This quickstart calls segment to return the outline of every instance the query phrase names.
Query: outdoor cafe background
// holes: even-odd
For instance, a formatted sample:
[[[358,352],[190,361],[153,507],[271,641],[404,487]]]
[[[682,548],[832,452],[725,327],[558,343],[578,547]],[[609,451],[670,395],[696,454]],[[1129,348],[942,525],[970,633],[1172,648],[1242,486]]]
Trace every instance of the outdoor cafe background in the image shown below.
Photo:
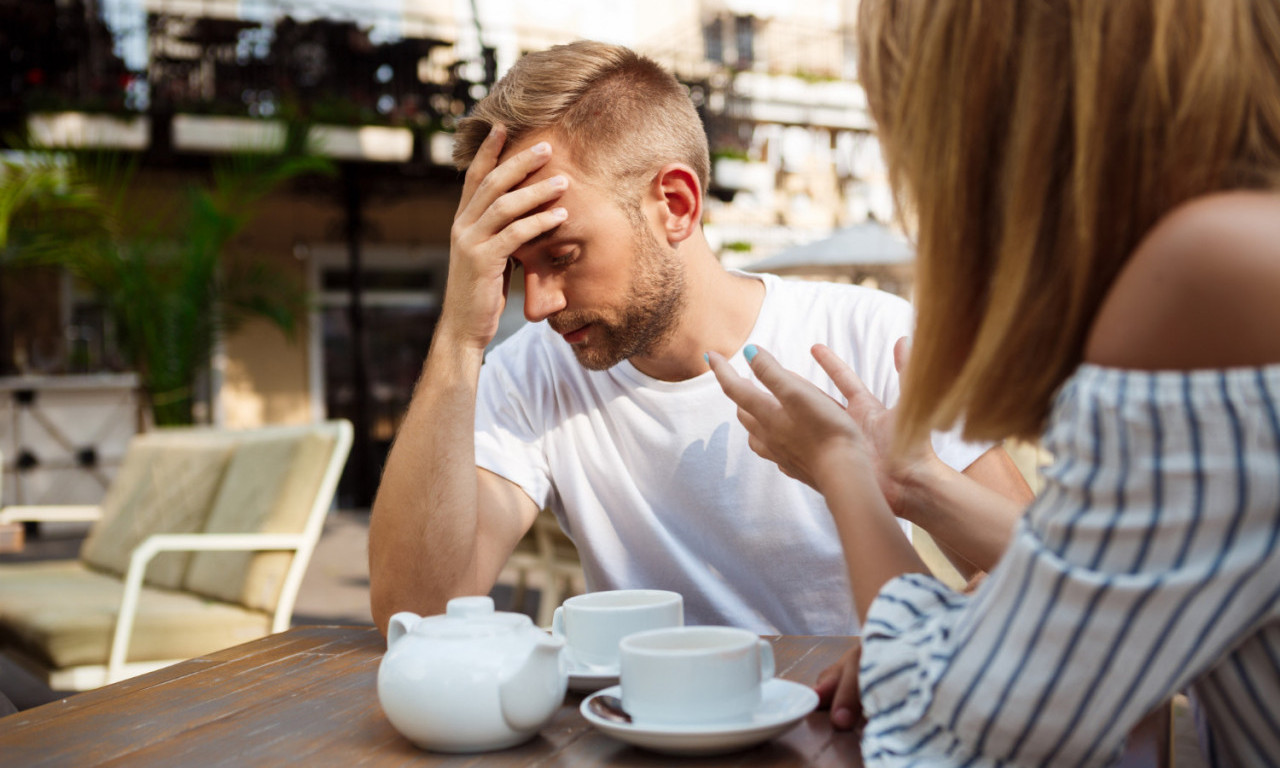
[[[767,0],[499,2],[300,0],[31,0],[0,3],[0,43],[13,54],[0,63],[0,75],[15,87],[0,94],[0,136],[6,137],[6,163],[30,166],[34,145],[111,158],[122,193],[108,247],[151,263],[169,260],[194,229],[188,191],[226,192],[217,172],[251,151],[305,143],[329,162],[278,177],[251,208],[235,237],[216,244],[218,273],[262,269],[297,287],[304,299],[288,334],[260,315],[218,335],[182,385],[161,388],[190,395],[189,420],[230,428],[348,418],[356,437],[337,495],[340,507],[365,510],[432,333],[444,282],[449,226],[461,184],[449,161],[451,125],[522,52],[585,36],[631,45],[671,67],[687,85],[705,120],[715,163],[705,225],[726,266],[749,268],[839,229],[892,218],[892,207],[854,68],[850,32],[855,0],[794,4]],[[0,268],[0,451],[4,456],[4,504],[97,502],[131,435],[156,421],[140,391],[150,375],[122,345],[121,317],[74,265],[24,265],[21,230],[15,228]],[[910,257],[899,250],[889,255],[848,253],[848,266],[823,265],[813,276],[875,283],[910,296]],[[503,333],[524,321],[513,310]]]

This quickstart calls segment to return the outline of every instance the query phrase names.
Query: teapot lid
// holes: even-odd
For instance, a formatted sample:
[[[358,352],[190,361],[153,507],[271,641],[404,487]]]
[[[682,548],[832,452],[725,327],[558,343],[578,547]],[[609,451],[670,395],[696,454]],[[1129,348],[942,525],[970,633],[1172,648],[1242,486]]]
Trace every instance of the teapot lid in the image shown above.
[[[496,613],[493,598],[488,596],[467,596],[450,599],[446,605],[446,617],[465,619],[486,616],[491,616]]]
[[[491,596],[470,596],[449,599],[444,615],[425,617],[414,627],[413,634],[421,636],[445,639],[472,639],[505,635],[520,629],[532,628],[532,620],[522,613],[496,611]]]

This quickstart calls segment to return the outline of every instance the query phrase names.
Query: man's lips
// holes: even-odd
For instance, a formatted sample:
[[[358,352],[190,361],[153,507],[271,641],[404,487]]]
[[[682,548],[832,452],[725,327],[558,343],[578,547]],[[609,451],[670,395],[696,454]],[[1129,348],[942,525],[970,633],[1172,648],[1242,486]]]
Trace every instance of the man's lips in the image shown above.
[[[590,327],[590,323],[581,326],[573,330],[563,333],[562,336],[568,343],[573,344],[581,341],[585,339]]]

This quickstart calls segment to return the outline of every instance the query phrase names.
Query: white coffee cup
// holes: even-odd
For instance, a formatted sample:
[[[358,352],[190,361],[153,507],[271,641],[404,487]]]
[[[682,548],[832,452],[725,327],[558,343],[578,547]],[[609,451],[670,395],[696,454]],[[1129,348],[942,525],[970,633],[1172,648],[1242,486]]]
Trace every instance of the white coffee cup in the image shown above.
[[[623,707],[637,724],[705,724],[739,720],[747,717],[760,705],[762,683],[774,676],[774,659],[771,645],[750,630],[719,626],[693,626],[642,632],[625,637],[620,644],[620,679]]]
[[[551,633],[565,638],[569,659],[580,667],[617,669],[619,641],[624,637],[640,631],[683,626],[683,598],[679,593],[662,590],[635,589],[592,592],[571,597],[554,611]]]

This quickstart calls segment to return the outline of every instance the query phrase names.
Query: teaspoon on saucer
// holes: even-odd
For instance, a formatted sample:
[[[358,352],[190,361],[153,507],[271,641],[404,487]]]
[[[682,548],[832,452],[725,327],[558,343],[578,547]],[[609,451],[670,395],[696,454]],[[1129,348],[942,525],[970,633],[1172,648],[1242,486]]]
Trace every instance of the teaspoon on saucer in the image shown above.
[[[623,708],[621,700],[617,697],[609,695],[598,695],[591,698],[588,705],[592,712],[605,719],[624,724],[632,724],[632,718]]]

